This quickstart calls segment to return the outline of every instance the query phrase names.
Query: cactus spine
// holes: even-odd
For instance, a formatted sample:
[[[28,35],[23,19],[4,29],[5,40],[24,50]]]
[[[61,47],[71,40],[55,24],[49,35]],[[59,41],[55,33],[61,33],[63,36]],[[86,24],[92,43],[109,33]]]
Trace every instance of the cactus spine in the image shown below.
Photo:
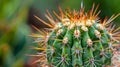
[[[48,66],[59,67],[100,67],[107,66],[112,64],[111,59],[113,55],[113,53],[112,53],[114,49],[113,45],[119,42],[120,38],[118,37],[120,36],[118,31],[120,28],[114,29],[114,25],[111,24],[111,23],[116,17],[120,15],[120,14],[114,15],[109,19],[105,18],[103,21],[99,21],[101,20],[98,16],[100,12],[101,11],[97,11],[98,7],[98,5],[95,9],[94,5],[95,7],[94,3],[93,6],[91,10],[87,12],[84,12],[84,10],[82,7],[78,12],[74,10],[74,11],[69,10],[65,12],[62,11],[60,7],[59,9],[60,11],[60,15],[58,15],[54,10],[53,12],[58,19],[59,20],[55,21],[48,11],[46,17],[50,22],[51,23],[48,23],[36,16],[35,17],[49,27],[47,30],[39,30],[36,28],[40,33],[41,34],[32,34],[32,36],[36,38],[37,41],[41,44],[42,44],[42,47],[34,48],[41,51],[42,52],[40,56],[46,57],[47,60],[45,62]]]

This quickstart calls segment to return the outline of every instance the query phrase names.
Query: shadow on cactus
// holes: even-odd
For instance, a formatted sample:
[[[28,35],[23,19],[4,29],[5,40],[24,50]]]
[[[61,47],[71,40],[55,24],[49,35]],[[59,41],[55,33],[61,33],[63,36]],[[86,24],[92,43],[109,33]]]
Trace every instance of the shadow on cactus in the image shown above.
[[[53,12],[57,19],[57,20],[53,18],[49,12],[47,11],[46,17],[49,21],[51,23],[48,23],[39,18],[40,17],[35,16],[37,19],[49,27],[50,28],[47,28],[40,30],[35,27],[34,28],[41,34],[32,34],[30,35],[36,39],[34,40],[42,45],[40,47],[36,47],[33,49],[40,50],[40,53],[37,55],[35,56],[41,56],[38,62],[42,63],[40,65],[44,67],[46,66],[51,67],[99,67],[112,66],[112,62],[111,59],[113,56],[114,46],[115,46],[119,43],[120,37],[119,31],[120,27],[119,27],[115,29],[115,25],[114,25],[111,23],[114,19],[120,15],[120,13],[116,15],[112,15],[109,19],[105,18],[104,20],[101,20],[98,16],[100,12],[100,11],[96,10],[98,9],[98,6],[96,6],[96,8],[94,3],[93,6],[88,12],[85,12],[83,7],[81,7],[80,11],[72,10],[63,11],[59,6],[59,10],[60,12],[58,15],[54,10]]]

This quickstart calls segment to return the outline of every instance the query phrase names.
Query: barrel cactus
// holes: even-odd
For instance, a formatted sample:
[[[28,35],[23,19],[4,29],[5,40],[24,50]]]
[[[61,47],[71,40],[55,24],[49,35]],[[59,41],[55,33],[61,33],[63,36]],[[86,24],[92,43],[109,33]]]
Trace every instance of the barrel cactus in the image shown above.
[[[55,21],[54,19],[48,11],[47,12],[46,17],[49,21],[51,23],[48,23],[36,16],[35,17],[43,23],[49,27],[46,28],[41,30],[37,29],[39,28],[33,27],[41,33],[37,34],[32,34],[32,37],[34,37],[36,42],[37,42],[41,45],[38,47],[34,47],[34,49],[39,50],[39,52],[37,56],[40,56],[39,62],[41,62],[40,66],[44,65],[46,65],[49,67],[100,67],[111,66],[112,64],[111,57],[112,59],[113,54],[114,46],[118,44],[120,39],[119,31],[120,27],[115,29],[115,25],[114,25],[111,23],[114,19],[120,15],[120,14],[114,15],[111,16],[110,19],[105,18],[104,20],[101,20],[98,16],[100,12],[99,10],[98,12],[98,5],[96,8],[94,4],[90,11],[86,12],[85,13],[84,8],[81,8],[80,11],[72,10],[74,11],[67,9],[69,10],[63,11],[59,6],[59,10],[60,12],[58,15],[54,10],[53,12],[55,16],[56,16]],[[56,18],[57,18],[59,19],[56,20]],[[44,67],[46,66],[42,66]]]

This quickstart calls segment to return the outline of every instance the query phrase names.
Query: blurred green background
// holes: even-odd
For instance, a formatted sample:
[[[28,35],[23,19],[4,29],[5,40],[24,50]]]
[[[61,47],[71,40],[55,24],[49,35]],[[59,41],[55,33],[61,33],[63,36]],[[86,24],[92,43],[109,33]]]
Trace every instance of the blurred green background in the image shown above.
[[[62,6],[60,7],[64,10],[67,8],[78,10],[79,10],[81,2],[81,0],[0,0],[0,67],[35,67],[39,66],[36,64],[32,64],[36,59],[40,59],[39,58],[35,58],[27,56],[27,54],[34,54],[36,53],[35,50],[30,49],[30,47],[34,46],[38,46],[36,45],[38,44],[34,43],[33,37],[32,39],[29,35],[33,32],[37,32],[30,26],[33,25],[39,28],[43,28],[46,26],[39,21],[35,18],[34,17],[33,15],[36,15],[45,20],[46,20],[44,15],[45,15],[47,9],[49,10],[52,15],[52,11],[54,10],[58,12],[58,6]],[[86,11],[90,9],[91,8],[93,3],[98,4],[100,4],[99,10],[101,10],[102,11],[100,15],[98,15],[102,18],[104,18],[106,16],[110,17],[113,13],[114,14],[120,13],[120,0],[84,0],[84,4],[85,8]],[[119,17],[113,22],[119,26],[120,24],[120,17]]]

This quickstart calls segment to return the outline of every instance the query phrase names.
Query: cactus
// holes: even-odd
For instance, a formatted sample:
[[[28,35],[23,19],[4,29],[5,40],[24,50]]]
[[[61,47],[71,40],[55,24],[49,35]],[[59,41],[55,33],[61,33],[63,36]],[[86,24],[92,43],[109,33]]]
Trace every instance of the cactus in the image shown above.
[[[39,56],[42,58],[38,61],[43,62],[45,63],[43,64],[52,67],[98,67],[111,66],[112,64],[111,57],[112,59],[114,47],[117,43],[119,43],[120,38],[119,37],[119,31],[120,27],[116,29],[115,30],[115,25],[111,24],[111,23],[114,19],[120,15],[120,14],[114,15],[111,16],[110,19],[105,18],[104,20],[101,20],[98,16],[100,12],[101,11],[97,11],[98,9],[98,5],[95,9],[95,5],[93,3],[93,6],[91,10],[87,12],[86,13],[82,7],[80,10],[80,11],[71,10],[63,11],[59,6],[60,15],[53,11],[54,15],[59,19],[55,20],[54,20],[50,13],[47,10],[47,15],[45,15],[46,17],[50,22],[51,23],[48,23],[36,16],[35,17],[43,23],[49,27],[44,29],[45,30],[40,30],[35,27],[33,27],[41,33],[39,34],[32,34],[31,36],[35,37],[36,38],[35,41],[40,43],[41,45],[38,47],[36,47],[33,49],[40,50]],[[43,61],[41,59],[44,58]]]

